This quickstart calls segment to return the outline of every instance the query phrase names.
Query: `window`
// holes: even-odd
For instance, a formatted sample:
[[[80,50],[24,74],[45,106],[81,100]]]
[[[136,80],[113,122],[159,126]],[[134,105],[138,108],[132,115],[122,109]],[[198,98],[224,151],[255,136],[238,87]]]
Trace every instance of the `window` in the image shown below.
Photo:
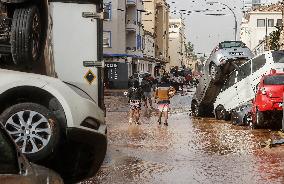
[[[264,84],[267,85],[284,85],[284,75],[277,75],[275,76],[268,76],[264,78]]]
[[[256,72],[258,70],[264,66],[266,62],[265,55],[262,55],[252,60],[252,73]]]
[[[274,19],[268,19],[268,27],[274,27]]]
[[[257,27],[265,27],[265,19],[257,19]]]
[[[283,24],[282,19],[277,19],[277,21],[276,26],[280,27],[284,25]]]
[[[284,63],[284,51],[276,51],[272,53],[273,59],[275,63]]]
[[[220,49],[229,48],[239,47],[246,48],[246,46],[243,42],[239,41],[227,41],[220,43],[218,48],[214,49],[216,50]]]
[[[105,3],[104,6],[104,20],[111,20],[111,14],[112,16],[111,11],[111,7],[112,9],[111,3]]]
[[[141,35],[137,35],[137,47],[136,45],[137,50],[141,50],[142,48],[142,36]]]
[[[19,172],[17,157],[17,156],[14,144],[9,139],[4,133],[4,130],[0,127],[0,167],[0,174],[18,174]]]
[[[111,46],[111,32],[109,31],[104,31],[103,34],[103,47],[106,48],[110,48]]]
[[[240,71],[238,73],[238,81],[240,81],[245,78],[251,74],[251,60],[241,66],[240,69]]]

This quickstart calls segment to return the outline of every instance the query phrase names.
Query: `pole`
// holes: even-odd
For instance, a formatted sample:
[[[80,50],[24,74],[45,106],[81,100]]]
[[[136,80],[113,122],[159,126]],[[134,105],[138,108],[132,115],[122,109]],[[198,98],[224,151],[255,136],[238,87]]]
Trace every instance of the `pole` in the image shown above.
[[[237,29],[238,27],[237,22],[237,18],[235,13],[232,8],[231,8],[227,5],[223,3],[217,2],[218,3],[222,5],[227,7],[233,14],[235,22],[235,28],[233,29],[235,29],[234,33],[235,41],[237,41]]]

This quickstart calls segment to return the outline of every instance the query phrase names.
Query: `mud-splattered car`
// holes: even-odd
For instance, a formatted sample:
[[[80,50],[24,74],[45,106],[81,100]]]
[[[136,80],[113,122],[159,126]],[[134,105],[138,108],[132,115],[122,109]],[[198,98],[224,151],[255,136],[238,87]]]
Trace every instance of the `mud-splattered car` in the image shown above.
[[[53,184],[63,184],[63,181],[60,176],[51,170],[48,169],[41,166],[30,163],[28,161],[25,157],[16,146],[14,142],[0,123],[0,184],[12,184],[16,183],[27,184],[44,184],[48,183]]]

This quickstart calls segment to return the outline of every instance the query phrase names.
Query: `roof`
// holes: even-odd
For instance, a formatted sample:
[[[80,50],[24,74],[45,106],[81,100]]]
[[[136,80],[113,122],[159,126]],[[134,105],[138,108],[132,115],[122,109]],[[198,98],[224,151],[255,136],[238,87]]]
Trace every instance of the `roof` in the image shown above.
[[[282,12],[282,8],[283,8],[281,4],[282,3],[275,3],[277,4],[273,4],[264,6],[257,6],[252,9],[249,13],[254,12]]]

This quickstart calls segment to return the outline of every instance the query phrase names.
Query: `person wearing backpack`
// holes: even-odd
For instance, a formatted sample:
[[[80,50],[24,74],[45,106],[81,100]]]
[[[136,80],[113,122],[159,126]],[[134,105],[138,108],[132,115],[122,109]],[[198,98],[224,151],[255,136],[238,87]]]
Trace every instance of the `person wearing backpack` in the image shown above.
[[[137,124],[140,124],[139,119],[140,119],[141,103],[144,98],[143,89],[139,86],[139,82],[138,80],[134,80],[131,85],[131,86],[128,90],[127,95],[129,99],[130,112],[129,113],[130,118],[129,119],[129,123],[132,123],[133,121]]]
[[[158,99],[158,103],[159,115],[158,122],[160,126],[161,124],[161,122],[163,114],[164,114],[164,125],[167,126],[168,126],[168,113],[170,106],[170,97],[171,99],[174,95],[176,91],[170,84],[166,76],[161,79],[161,84],[159,85],[158,86],[155,92],[155,99]]]

